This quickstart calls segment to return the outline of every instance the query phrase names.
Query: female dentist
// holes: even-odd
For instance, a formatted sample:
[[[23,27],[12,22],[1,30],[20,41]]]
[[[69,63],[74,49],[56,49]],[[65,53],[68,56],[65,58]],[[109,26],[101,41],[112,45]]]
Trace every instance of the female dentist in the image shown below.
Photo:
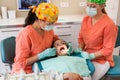
[[[51,48],[53,42],[59,38],[54,34],[53,30],[53,24],[57,21],[59,12],[57,7],[51,3],[41,3],[37,6],[35,6],[31,8],[25,20],[25,24],[24,27],[25,27],[19,34],[16,38],[16,52],[14,62],[12,69],[12,74],[17,73],[19,73],[22,68],[26,73],[32,73],[32,64],[39,60],[46,58],[44,57],[55,56],[56,54],[56,50],[55,48]],[[64,73],[63,76],[64,79],[67,80],[82,80],[80,76],[80,75],[73,73]],[[71,50],[70,46],[68,52],[72,51]]]
[[[87,59],[90,59],[93,63],[95,67],[95,71],[92,77],[93,80],[100,80],[108,70],[109,68],[114,66],[113,56],[112,54],[116,40],[117,36],[117,28],[114,23],[109,17],[105,11],[105,6],[106,0],[87,0],[87,6],[86,11],[88,16],[84,17],[81,28],[79,35],[78,41],[79,43],[79,48],[75,50],[79,51],[77,50],[81,51],[82,58],[83,57]]]

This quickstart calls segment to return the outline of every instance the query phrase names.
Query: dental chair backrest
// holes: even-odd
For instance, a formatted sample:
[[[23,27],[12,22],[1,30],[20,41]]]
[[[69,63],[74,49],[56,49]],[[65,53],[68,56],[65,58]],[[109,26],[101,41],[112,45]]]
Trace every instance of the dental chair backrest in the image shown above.
[[[8,63],[9,64],[11,69],[12,69],[12,65],[14,61],[15,53],[15,37],[8,37],[8,38],[1,40],[0,44],[0,48],[2,61],[4,63]]]
[[[115,48],[120,46],[120,26],[118,26],[118,33],[116,42],[115,47]],[[120,55],[120,49],[119,51],[119,57]]]
[[[116,42],[115,47],[116,47],[120,46],[120,26],[118,26],[118,33]]]

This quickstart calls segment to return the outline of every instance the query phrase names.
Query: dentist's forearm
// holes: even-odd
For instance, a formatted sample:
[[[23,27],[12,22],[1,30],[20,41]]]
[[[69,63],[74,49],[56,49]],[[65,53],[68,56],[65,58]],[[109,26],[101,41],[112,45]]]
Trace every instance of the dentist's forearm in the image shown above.
[[[26,65],[30,65],[36,62],[37,60],[38,62],[38,56],[36,55],[32,57],[31,57],[26,60]]]

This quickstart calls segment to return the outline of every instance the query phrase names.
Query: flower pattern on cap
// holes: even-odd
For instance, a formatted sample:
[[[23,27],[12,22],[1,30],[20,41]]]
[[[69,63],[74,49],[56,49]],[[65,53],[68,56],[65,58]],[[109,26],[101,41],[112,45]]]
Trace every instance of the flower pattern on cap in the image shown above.
[[[38,19],[44,20],[48,22],[53,23],[57,21],[59,12],[57,7],[51,3],[40,3],[36,9],[35,14],[36,12],[36,17],[37,15]]]

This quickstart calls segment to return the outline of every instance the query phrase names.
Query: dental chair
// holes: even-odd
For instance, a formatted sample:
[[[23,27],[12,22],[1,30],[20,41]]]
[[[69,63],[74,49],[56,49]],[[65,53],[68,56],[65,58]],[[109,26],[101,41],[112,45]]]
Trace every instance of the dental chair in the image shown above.
[[[12,64],[14,63],[15,51],[15,44],[16,44],[15,40],[16,38],[12,36],[13,37],[9,37],[5,39],[1,40],[0,45],[0,51],[1,55],[0,53],[2,61],[2,62],[10,66],[10,69],[12,69]],[[48,73],[42,72],[44,73],[40,73],[39,76],[40,80],[52,80],[50,77],[49,73]],[[33,74],[25,74],[24,76],[25,80],[31,79],[29,80],[36,80],[34,79],[35,75]],[[16,75],[13,75],[9,76],[9,79],[4,79],[7,80],[18,80],[20,76]],[[0,80],[5,80],[1,78],[0,78]]]
[[[15,53],[15,37],[8,37],[8,38],[1,40],[0,44],[0,48],[1,54],[0,53],[2,61],[2,62],[7,64],[11,67],[9,68],[12,69],[12,65],[14,61]]]
[[[120,48],[119,49],[119,56],[115,55],[113,55],[114,63],[115,61],[115,66],[109,69],[109,70],[104,77],[104,80],[120,80]],[[116,42],[115,48],[118,47],[120,47],[120,31],[120,26],[118,26],[118,34]]]

